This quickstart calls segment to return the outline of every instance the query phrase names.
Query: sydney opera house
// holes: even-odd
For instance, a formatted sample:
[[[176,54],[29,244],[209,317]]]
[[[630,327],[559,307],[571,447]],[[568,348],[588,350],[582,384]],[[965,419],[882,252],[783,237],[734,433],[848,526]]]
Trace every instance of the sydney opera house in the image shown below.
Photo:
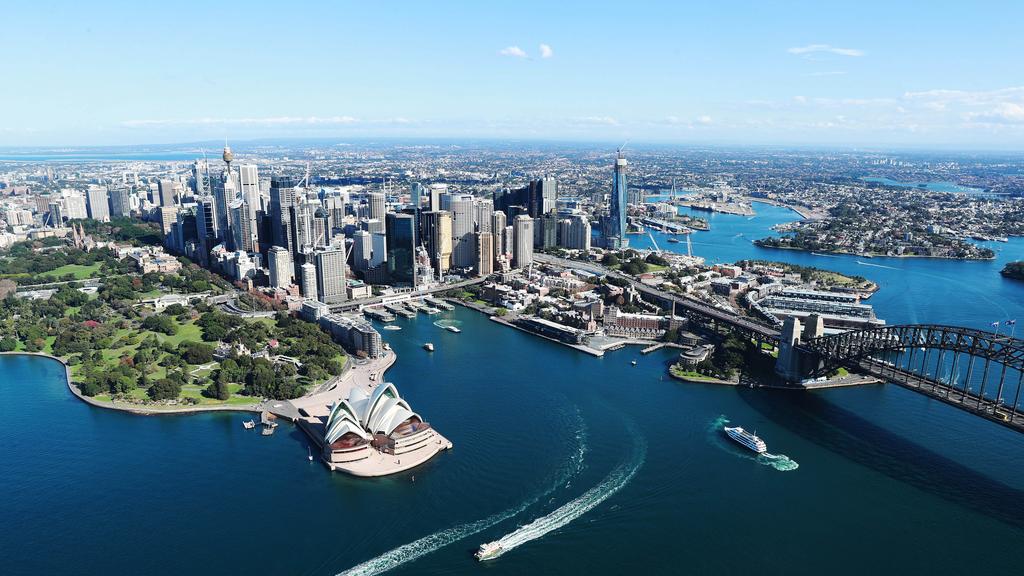
[[[305,420],[303,428],[312,436],[321,435],[318,439],[321,446],[323,459],[332,470],[338,470],[359,476],[381,476],[409,469],[425,462],[441,451],[452,447],[452,443],[439,434],[412,409],[407,401],[401,398],[393,383],[381,383],[369,393],[359,386],[352,387],[347,398],[334,402],[325,421],[321,418],[311,417]]]

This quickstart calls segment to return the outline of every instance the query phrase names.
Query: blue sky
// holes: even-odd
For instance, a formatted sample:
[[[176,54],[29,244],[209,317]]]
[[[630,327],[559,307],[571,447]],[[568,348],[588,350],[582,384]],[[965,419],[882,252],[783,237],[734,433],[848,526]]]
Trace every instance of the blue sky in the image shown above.
[[[0,146],[141,144],[272,137],[463,137],[741,144],[789,144],[900,147],[1024,148],[1024,2],[699,2],[261,2],[79,2],[6,0],[0,56]]]

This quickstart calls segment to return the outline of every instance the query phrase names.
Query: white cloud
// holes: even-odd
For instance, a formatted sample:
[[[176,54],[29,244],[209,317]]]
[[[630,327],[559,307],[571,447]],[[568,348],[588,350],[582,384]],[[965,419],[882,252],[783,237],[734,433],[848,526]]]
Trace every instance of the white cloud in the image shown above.
[[[545,59],[553,57],[553,50],[550,45],[541,43],[539,47],[540,51],[540,56]]]
[[[513,45],[502,49],[499,52],[500,55],[521,58],[527,58],[528,54],[524,50],[517,46]]]
[[[979,112],[970,112],[965,115],[966,119],[970,121],[992,123],[1000,123],[1013,124],[1024,123],[1024,105],[1017,103],[1006,102],[997,105],[991,110]]]
[[[244,126],[327,125],[344,125],[358,123],[359,119],[349,116],[335,116],[325,117],[309,116],[305,117],[291,116],[279,116],[277,117],[227,118],[208,117],[181,119],[156,119],[130,120],[122,122],[121,126],[132,127],[187,126],[198,126],[221,125]]]
[[[787,50],[788,53],[796,55],[803,55],[817,53],[825,53],[851,57],[856,57],[863,56],[865,52],[859,49],[834,47],[827,44],[813,44],[805,46],[797,47],[792,47]]]
[[[697,118],[697,122],[700,124],[706,125],[711,124],[713,120],[712,120],[711,116],[707,115],[702,115]]]
[[[571,122],[575,124],[592,125],[614,126],[618,126],[619,122],[616,118],[608,116],[587,116],[585,117],[580,117],[571,119]]]

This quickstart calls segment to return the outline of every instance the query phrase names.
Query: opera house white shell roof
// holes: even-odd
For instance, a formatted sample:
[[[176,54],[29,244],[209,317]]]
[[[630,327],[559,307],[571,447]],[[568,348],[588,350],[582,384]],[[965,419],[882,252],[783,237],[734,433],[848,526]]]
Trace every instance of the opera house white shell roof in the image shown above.
[[[411,419],[422,420],[418,414],[414,413],[408,403],[400,397],[393,383],[384,383],[373,391],[372,396],[367,396],[365,392],[358,388],[352,389],[347,400],[343,400],[333,405],[326,426],[325,440],[328,445],[350,432],[367,441],[371,440],[374,434],[390,435],[404,422]]]

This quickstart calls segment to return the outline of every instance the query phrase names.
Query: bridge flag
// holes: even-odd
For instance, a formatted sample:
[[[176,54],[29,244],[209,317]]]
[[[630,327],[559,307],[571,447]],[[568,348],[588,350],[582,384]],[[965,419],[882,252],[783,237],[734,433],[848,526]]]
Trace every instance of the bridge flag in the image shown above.
[[[991,325],[993,327],[998,327],[1000,326],[1000,322],[996,321],[997,322],[992,322]]]
[[[1006,322],[1005,320],[1005,325],[1010,326],[1015,326],[1016,322],[1016,320],[1007,320]]]

